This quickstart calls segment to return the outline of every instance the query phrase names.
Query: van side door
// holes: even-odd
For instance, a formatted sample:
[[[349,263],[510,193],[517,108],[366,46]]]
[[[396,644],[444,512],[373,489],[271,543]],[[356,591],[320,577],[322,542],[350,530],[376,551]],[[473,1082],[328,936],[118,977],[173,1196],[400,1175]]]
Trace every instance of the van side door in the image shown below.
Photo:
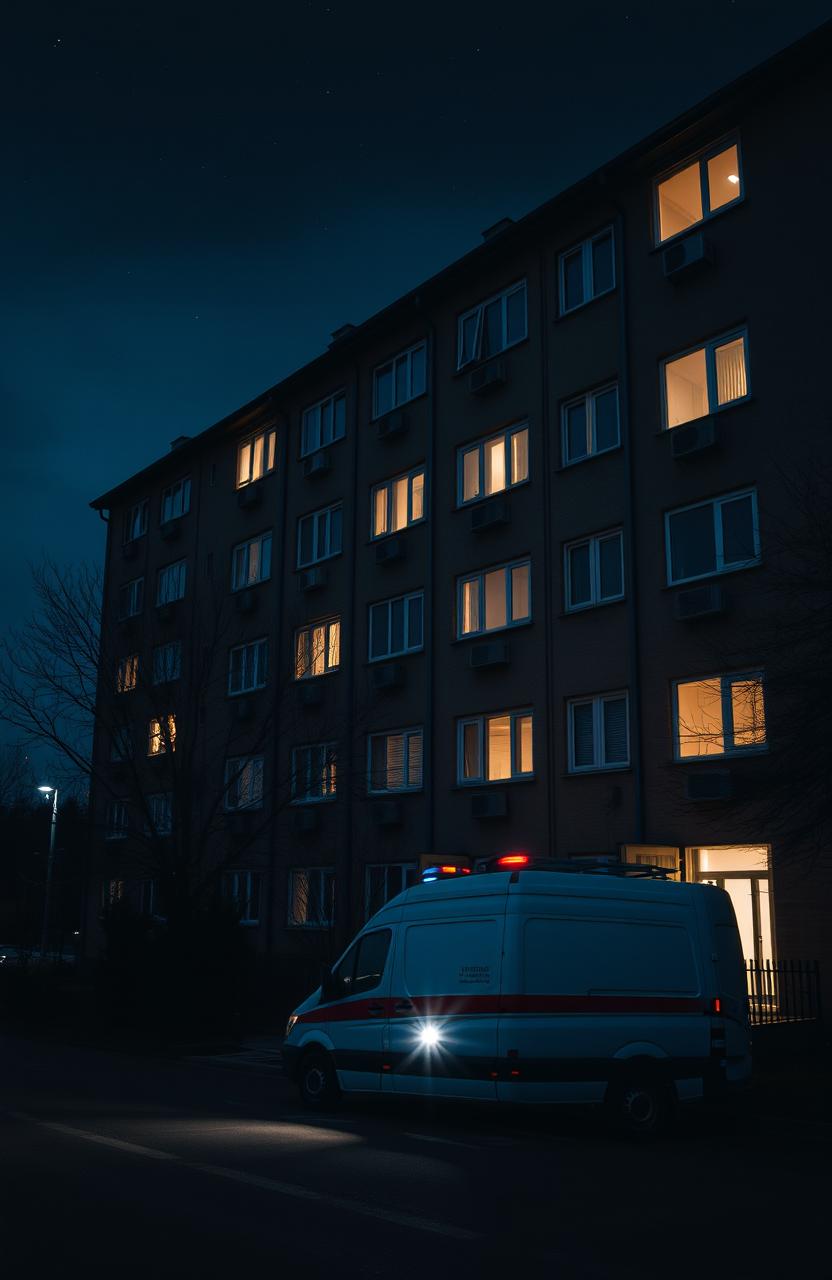
[[[355,941],[335,968],[326,986],[326,1014],[340,1086],[345,1091],[373,1091],[381,1088],[382,1052],[391,978],[391,949],[393,930],[387,927],[366,932]]]

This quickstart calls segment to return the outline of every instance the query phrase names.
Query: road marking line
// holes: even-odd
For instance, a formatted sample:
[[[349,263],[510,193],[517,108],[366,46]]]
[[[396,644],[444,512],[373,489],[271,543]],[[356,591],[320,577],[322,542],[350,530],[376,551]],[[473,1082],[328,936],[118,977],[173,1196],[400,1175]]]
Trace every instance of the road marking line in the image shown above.
[[[420,1134],[408,1132],[402,1132],[401,1136],[407,1138],[424,1142],[434,1143],[472,1150],[481,1150],[479,1146],[463,1142],[439,1137],[431,1135]]]
[[[170,1153],[68,1126],[60,1123],[37,1120],[23,1113],[14,1112],[10,1114],[15,1118],[29,1121],[41,1127],[103,1145],[111,1147],[131,1153],[157,1159],[178,1161],[179,1157]]]

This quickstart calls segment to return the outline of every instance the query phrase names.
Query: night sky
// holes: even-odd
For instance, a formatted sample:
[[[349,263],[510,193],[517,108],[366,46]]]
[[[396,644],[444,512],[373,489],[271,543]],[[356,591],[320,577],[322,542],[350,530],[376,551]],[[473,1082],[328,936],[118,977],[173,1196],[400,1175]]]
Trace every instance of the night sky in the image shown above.
[[[0,631],[31,606],[28,564],[47,550],[62,563],[103,557],[104,527],[87,502],[166,451],[174,436],[197,433],[322,351],[337,325],[362,320],[479,242],[481,230],[505,215],[518,217],[724,83],[832,16],[829,0],[705,0],[699,3],[543,3],[448,0],[441,4],[280,2],[227,4],[41,3],[31,0],[4,23],[3,256],[0,301],[3,574],[0,580]]]

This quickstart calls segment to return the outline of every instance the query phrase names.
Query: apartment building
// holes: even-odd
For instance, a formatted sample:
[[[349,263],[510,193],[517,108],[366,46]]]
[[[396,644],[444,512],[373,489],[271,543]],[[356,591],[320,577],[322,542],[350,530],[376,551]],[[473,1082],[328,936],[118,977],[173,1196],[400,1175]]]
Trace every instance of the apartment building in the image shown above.
[[[795,463],[831,454],[823,372],[829,265],[813,226],[829,195],[826,135],[832,118],[829,30],[792,47],[516,223],[508,219],[485,232],[480,247],[360,326],[343,325],[321,357],[92,503],[109,520],[97,756],[95,889],[90,895],[88,949],[95,950],[101,908],[127,894],[142,911],[164,911],[158,848],[178,848],[203,890],[231,896],[257,947],[279,958],[331,953],[375,910],[438,857],[477,859],[502,851],[658,861],[682,877],[724,884],[734,900],[747,958],[828,957],[829,855],[807,876],[755,801],[777,752],[778,710],[755,642],[772,610],[766,539],[789,507],[783,476]]]

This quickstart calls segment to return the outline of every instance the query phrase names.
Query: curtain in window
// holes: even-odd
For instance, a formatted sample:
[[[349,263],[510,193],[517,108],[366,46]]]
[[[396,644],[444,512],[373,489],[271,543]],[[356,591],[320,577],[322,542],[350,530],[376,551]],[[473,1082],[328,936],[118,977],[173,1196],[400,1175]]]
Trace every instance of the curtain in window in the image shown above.
[[[511,438],[511,484],[517,484],[526,480],[529,474],[528,463],[528,429],[514,432]]]
[[[421,787],[423,774],[423,743],[422,732],[408,734],[407,745],[407,786],[412,787]]]
[[[747,394],[744,348],[744,339],[740,337],[722,346],[716,347],[715,358],[718,404],[722,405],[743,397]]]
[[[480,631],[479,590],[479,579],[473,579],[462,583],[462,624],[461,629],[462,635]]]

